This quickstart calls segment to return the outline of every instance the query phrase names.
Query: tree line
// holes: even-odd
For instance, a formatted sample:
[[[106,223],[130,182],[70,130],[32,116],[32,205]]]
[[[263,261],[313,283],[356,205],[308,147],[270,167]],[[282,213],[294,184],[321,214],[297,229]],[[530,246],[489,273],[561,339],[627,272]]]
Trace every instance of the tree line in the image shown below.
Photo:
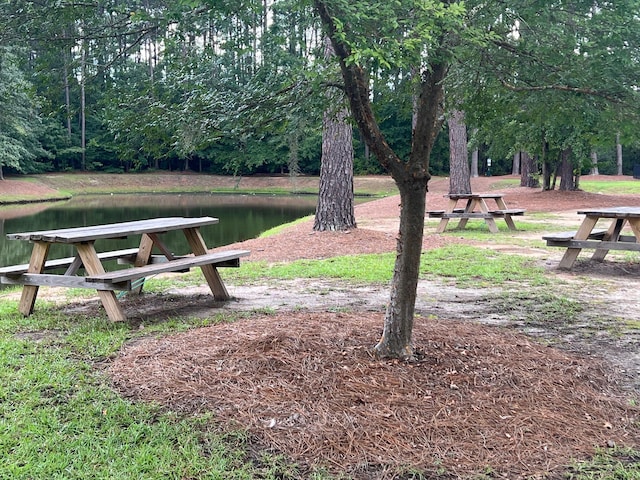
[[[222,170],[236,175],[264,170],[306,172],[312,164],[329,162],[343,170],[376,168],[391,175],[399,189],[401,207],[396,259],[382,335],[374,350],[379,357],[413,358],[412,332],[424,225],[426,191],[430,177],[445,163],[443,131],[449,124],[452,143],[482,151],[495,173],[518,158],[524,184],[550,188],[559,177],[560,189],[578,188],[580,175],[617,144],[635,148],[638,110],[640,0],[604,2],[593,0],[516,1],[389,0],[195,0],[68,3],[64,0],[41,3],[19,0],[0,3],[3,97],[10,103],[0,121],[0,160],[4,166],[20,171],[43,169],[174,169]],[[318,147],[337,143],[327,133],[342,131],[340,123],[352,129],[351,139],[363,155],[357,159],[350,149],[331,149],[350,158],[324,158]],[[453,155],[459,148],[449,151],[450,174],[469,167],[466,156]],[[474,154],[470,175],[477,170],[478,156]],[[343,196],[349,193],[349,178],[344,178]],[[455,138],[470,131],[469,141]]]
[[[319,174],[322,146],[322,121],[328,99],[326,90],[343,89],[335,62],[325,58],[321,21],[312,3],[298,0],[251,0],[242,2],[156,1],[35,2],[22,0],[0,3],[0,98],[4,107],[0,117],[0,167],[6,172],[188,170],[218,174],[289,173]],[[590,2],[558,2],[555,9],[546,2],[515,2],[506,7],[500,2],[465,2],[465,22],[460,23],[446,87],[448,112],[464,110],[470,148],[479,155],[477,174],[505,174],[514,171],[514,157],[533,160],[531,176],[550,179],[553,173],[589,173],[596,158],[599,174],[629,173],[640,160],[636,131],[637,104],[633,96],[637,67],[637,22],[635,2]],[[402,159],[410,155],[416,73],[403,60],[426,32],[414,28],[411,40],[396,46],[384,41],[404,27],[381,18],[382,2],[359,2],[344,10],[356,17],[351,27],[374,35],[351,61],[363,61],[369,69],[373,111],[388,143]],[[353,169],[360,174],[385,172],[353,123]],[[449,123],[444,121],[431,151],[430,174],[450,174]],[[459,2],[431,2],[419,12],[414,2],[402,2],[405,26],[417,16],[439,16],[438,5],[453,7]],[[616,145],[623,145],[622,165],[616,155]],[[459,20],[450,11],[450,22]]]

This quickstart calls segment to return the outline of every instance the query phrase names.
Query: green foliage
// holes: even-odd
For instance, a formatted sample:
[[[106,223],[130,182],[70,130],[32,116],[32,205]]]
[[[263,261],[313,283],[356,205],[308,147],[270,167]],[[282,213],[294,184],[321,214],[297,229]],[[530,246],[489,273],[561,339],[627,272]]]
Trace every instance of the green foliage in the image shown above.
[[[8,167],[14,171],[29,173],[41,171],[42,167],[37,162],[38,157],[46,156],[46,152],[42,148],[38,140],[41,125],[36,103],[31,90],[31,86],[16,65],[16,58],[12,50],[0,47],[0,103],[2,107],[2,114],[0,114],[0,172],[3,167]]]

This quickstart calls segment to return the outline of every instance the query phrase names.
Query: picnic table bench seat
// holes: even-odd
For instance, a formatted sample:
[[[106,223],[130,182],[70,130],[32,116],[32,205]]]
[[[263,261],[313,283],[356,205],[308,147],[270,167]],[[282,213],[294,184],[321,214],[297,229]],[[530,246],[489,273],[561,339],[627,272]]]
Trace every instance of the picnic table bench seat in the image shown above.
[[[444,210],[434,210],[426,212],[430,218],[446,218],[450,219],[459,218],[479,218],[483,219],[490,218],[501,218],[506,215],[511,216],[518,216],[523,215],[527,211],[524,209],[506,209],[490,210],[487,212],[467,212],[463,209],[455,209],[451,212],[447,212]]]
[[[575,240],[576,231],[557,232],[546,234],[541,238],[547,242],[547,246],[551,246],[573,248],[619,250],[640,251],[640,243],[637,243],[635,236],[631,235],[620,235],[617,241],[604,241],[607,229],[593,229],[586,240]]]
[[[240,263],[239,259],[250,254],[249,250],[230,250],[226,251],[214,252],[201,255],[191,255],[182,257],[169,261],[165,261],[119,270],[112,271],[97,275],[91,275],[84,278],[87,283],[99,283],[112,284],[115,289],[129,290],[133,288],[132,283],[133,281],[153,275],[170,272],[182,272],[186,271],[191,267],[199,267],[205,265],[212,265],[216,267],[239,267]]]
[[[132,248],[120,250],[97,253],[99,260],[120,260],[126,258],[135,258],[135,257],[139,250],[138,248]],[[78,263],[76,270],[82,266],[82,263],[79,257],[68,257],[59,259],[49,260],[45,262],[43,271],[49,271],[62,268],[69,267],[74,264],[74,262]],[[10,266],[0,267],[0,275],[19,275],[27,272],[30,264],[21,264]]]

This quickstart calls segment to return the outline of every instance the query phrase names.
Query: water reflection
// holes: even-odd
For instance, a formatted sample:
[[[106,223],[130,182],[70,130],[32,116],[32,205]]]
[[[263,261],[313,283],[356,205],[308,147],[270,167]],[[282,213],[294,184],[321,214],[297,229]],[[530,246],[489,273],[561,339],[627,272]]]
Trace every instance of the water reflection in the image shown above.
[[[202,228],[202,234],[209,247],[225,245],[252,238],[271,228],[315,212],[316,198],[311,196],[233,195],[227,194],[138,194],[134,195],[115,195],[81,196],[64,203],[29,205],[0,209],[0,265],[28,263],[32,245],[26,242],[6,239],[6,234],[10,233],[84,226],[170,216],[183,216],[187,217],[208,216],[219,218],[219,224]],[[98,251],[135,247],[140,239],[136,237],[127,239],[98,241],[95,246]],[[169,232],[165,238],[168,245],[178,254],[186,252],[187,245],[182,232]],[[74,255],[73,247],[53,245],[48,258],[57,258]]]

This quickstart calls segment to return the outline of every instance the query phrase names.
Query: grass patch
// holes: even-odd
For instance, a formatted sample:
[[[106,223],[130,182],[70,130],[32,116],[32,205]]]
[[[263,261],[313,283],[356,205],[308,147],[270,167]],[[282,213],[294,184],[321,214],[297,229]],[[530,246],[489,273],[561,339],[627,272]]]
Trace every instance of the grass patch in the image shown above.
[[[441,248],[427,251],[423,253],[421,265],[422,276],[435,276],[453,280],[459,287],[481,287],[501,285],[513,282],[533,286],[543,285],[548,283],[543,269],[535,265],[534,261],[529,258],[513,255],[502,254],[493,250],[463,245],[451,245]]]
[[[626,480],[638,480],[640,472],[640,452],[635,450],[614,448],[606,451],[600,450],[594,458],[588,461],[577,462],[572,465],[566,477],[579,480],[601,480],[605,479]]]
[[[580,188],[586,192],[595,193],[600,193],[614,195],[640,194],[640,181],[634,180],[611,181],[603,180],[586,180],[583,178],[580,182]]]
[[[40,301],[36,312],[26,320],[16,313],[17,301],[3,301],[0,308],[0,454],[3,460],[0,466],[0,478],[22,479],[123,478],[149,479],[168,478],[230,479],[279,478],[279,470],[292,470],[288,465],[260,465],[247,461],[245,440],[242,434],[223,434],[214,427],[214,419],[209,415],[182,417],[152,404],[135,403],[124,399],[111,389],[108,379],[93,367],[95,363],[117,352],[126,340],[140,334],[124,324],[114,324],[105,320],[60,315]],[[158,331],[177,331],[190,325],[188,318],[158,327]]]
[[[532,285],[541,285],[547,283],[543,269],[535,266],[533,261],[527,258],[513,255],[507,255],[485,249],[459,245],[453,245],[424,252],[421,261],[421,274],[423,278],[436,276],[453,280],[460,286],[471,287],[475,286],[498,285],[510,282],[517,282]],[[224,278],[238,282],[255,282],[267,279],[324,278],[340,279],[363,283],[388,283],[392,277],[396,253],[386,253],[335,257],[321,260],[302,260],[286,263],[268,264],[264,262],[246,262],[240,269],[224,271]]]

